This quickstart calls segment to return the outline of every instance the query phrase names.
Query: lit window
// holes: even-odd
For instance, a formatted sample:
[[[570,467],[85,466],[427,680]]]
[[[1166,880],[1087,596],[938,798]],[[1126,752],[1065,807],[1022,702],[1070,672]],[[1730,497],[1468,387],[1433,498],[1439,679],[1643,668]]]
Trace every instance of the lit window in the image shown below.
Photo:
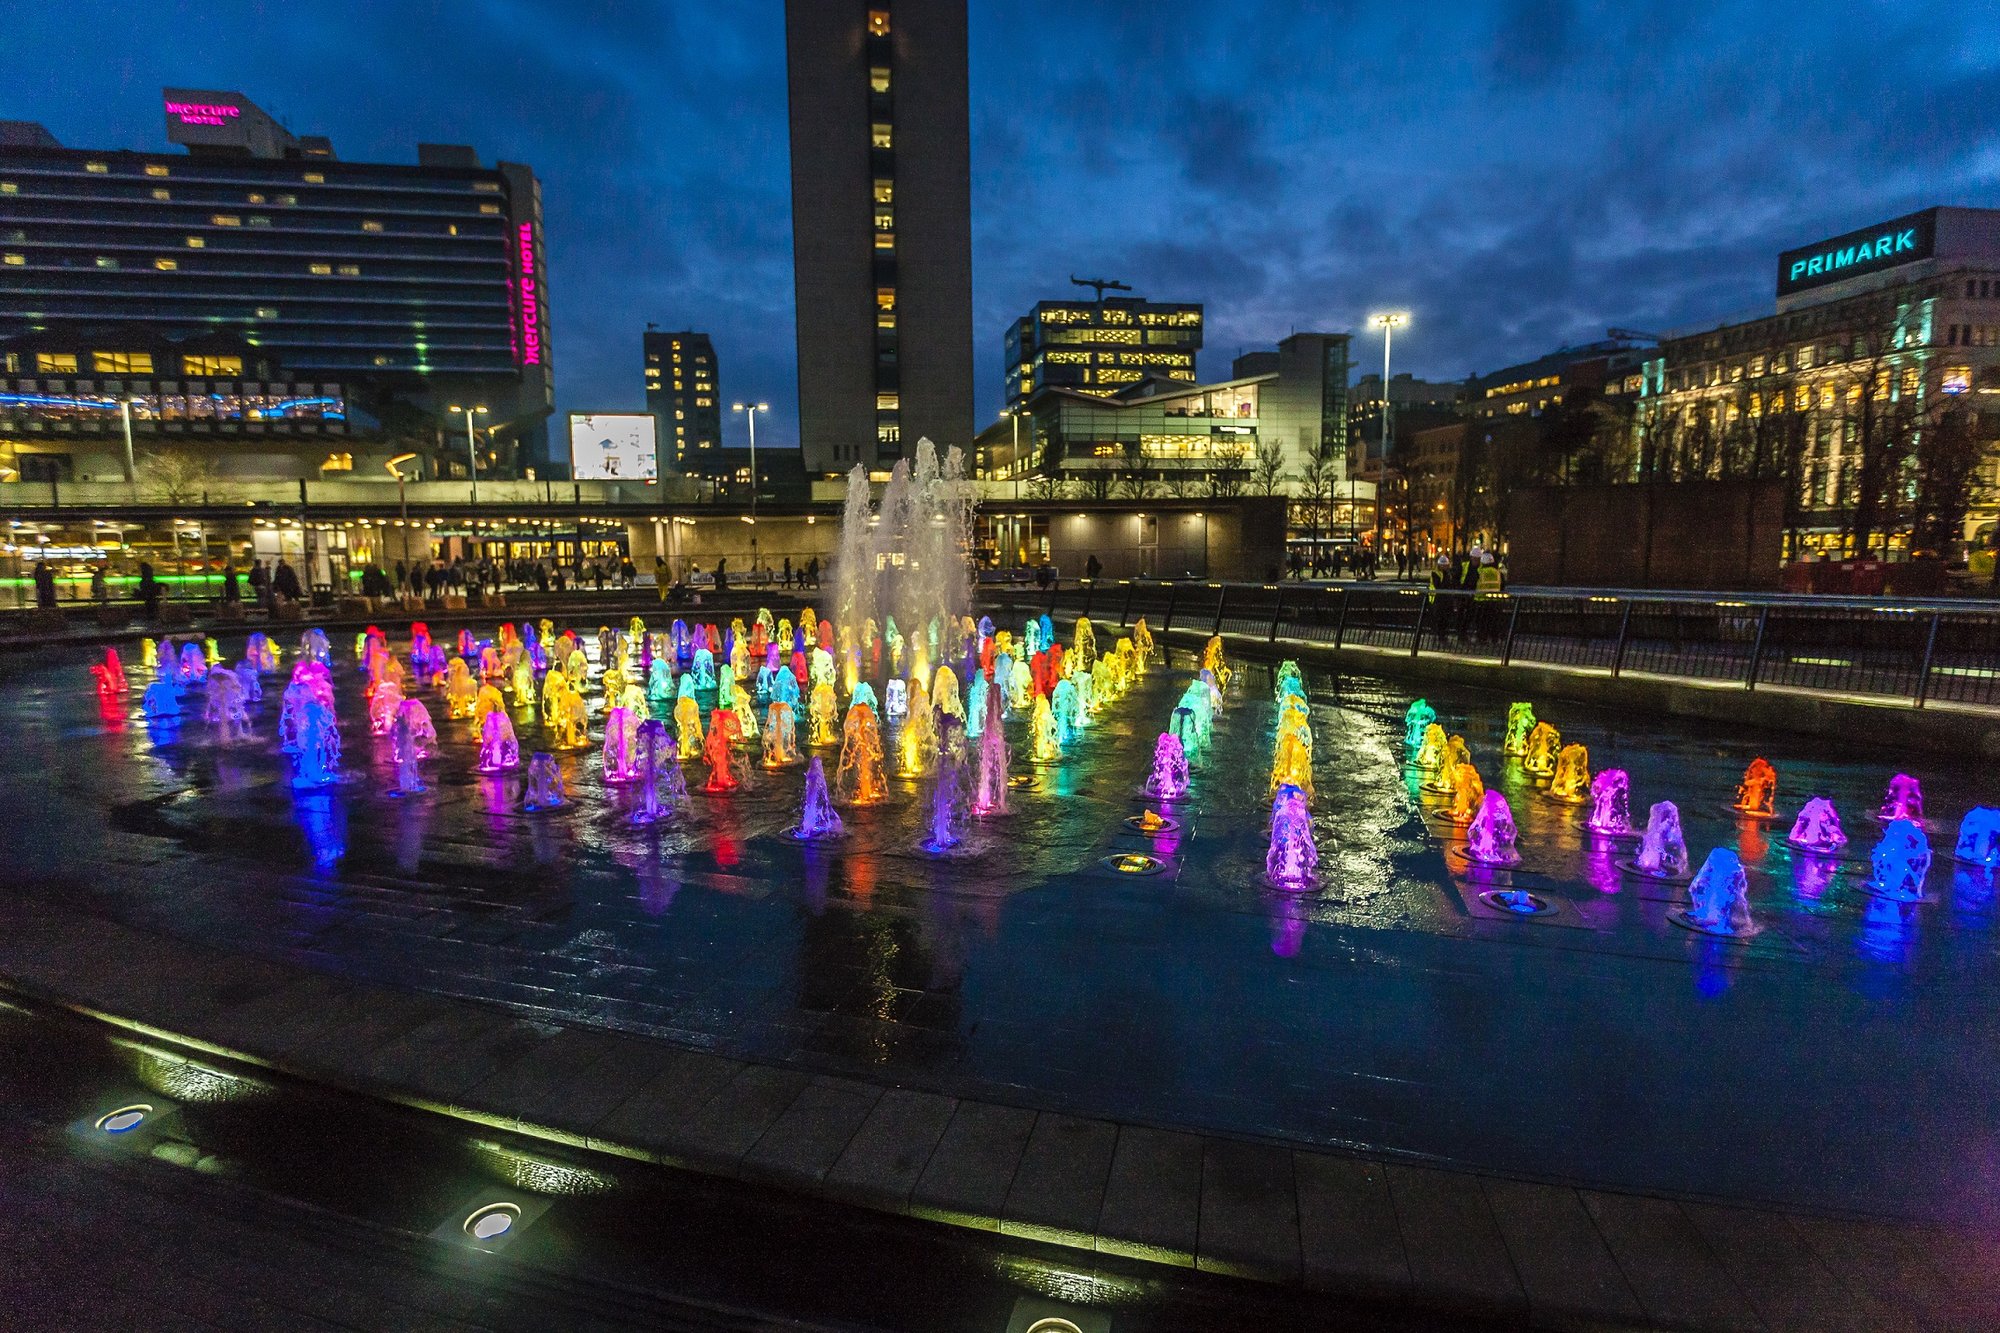
[[[185,238],[185,243],[188,248],[205,248],[205,238],[198,236],[190,235]]]
[[[246,202],[256,205],[260,205],[266,203],[266,198],[262,193],[256,192],[249,192],[246,197]]]
[[[380,221],[374,220],[364,220],[361,225],[364,232],[379,233],[383,232],[383,225]]]
[[[156,188],[151,191],[151,197],[157,201],[167,201],[171,199],[171,194],[169,190],[164,188]]]
[[[237,377],[243,373],[242,357],[225,355],[183,355],[182,360],[182,374],[193,377]]]
[[[212,225],[228,227],[237,227],[241,225],[241,219],[239,215],[217,214],[211,216],[210,220]]]
[[[713,398],[697,397],[694,404],[698,407],[706,407],[713,406]]]
[[[895,289],[891,287],[877,288],[876,299],[878,310],[893,310],[896,304]]]
[[[480,213],[486,215],[498,215],[501,211],[499,205],[489,202],[480,204],[479,209]]]
[[[178,269],[178,260],[164,257],[155,257],[154,266],[157,270],[166,271],[172,271]]]
[[[95,266],[101,269],[115,269],[119,268],[119,262],[116,258],[107,256],[95,256]]]
[[[282,206],[295,206],[298,202],[296,194],[282,194],[275,197],[278,204]]]
[[[149,375],[154,372],[151,354],[140,352],[106,352],[98,351],[92,353],[92,368],[94,373],[109,374]]]
[[[873,181],[873,196],[876,203],[885,205],[893,203],[894,191],[893,181],[889,179],[878,178]]]
[[[170,168],[163,164],[147,164],[144,169],[147,176],[164,178],[170,176]]]
[[[38,372],[46,374],[75,374],[78,370],[78,357],[72,353],[37,353],[35,359]]]
[[[25,265],[25,256],[17,252],[7,252],[4,256],[4,263],[9,266],[20,266]]]
[[[888,251],[895,249],[895,237],[893,232],[876,232],[874,239],[874,248],[879,251]]]
[[[248,225],[252,227],[262,227],[266,228],[272,225],[270,217],[263,215],[251,215],[248,219]]]
[[[448,235],[455,236],[459,235],[458,227],[454,224],[447,224],[447,231]]]
[[[271,307],[257,307],[255,310],[255,317],[262,319],[273,319],[277,317],[279,312],[277,308]]]
[[[871,125],[871,147],[878,149],[890,149],[893,145],[893,137],[891,124],[877,122]]]
[[[685,420],[685,410],[677,408],[675,412],[676,420]]]
[[[358,265],[350,265],[339,265],[337,271],[339,276],[359,276],[361,271]]]
[[[880,93],[887,93],[890,88],[890,70],[886,67],[873,67],[870,71],[870,86],[873,91]]]
[[[314,275],[324,276],[331,275],[332,271],[332,265],[325,263],[311,263],[309,266],[309,272]]]
[[[900,411],[900,401],[899,394],[895,392],[878,392],[876,405],[878,412],[887,412]]]
[[[676,378],[673,382],[673,386],[676,391],[681,390],[684,386],[683,382],[680,378]]]
[[[9,181],[7,182],[0,182],[0,194],[17,194],[19,190],[18,184],[14,182]]]
[[[875,225],[878,230],[891,230],[894,226],[894,208],[879,206],[875,210],[874,215]]]
[[[868,13],[868,32],[873,36],[880,37],[890,35],[890,15],[886,9],[871,9]]]
[[[85,163],[85,168],[88,173],[95,174],[104,174],[108,172],[108,165],[100,161],[94,161]]]
[[[377,354],[372,360],[373,364],[377,367],[385,367],[389,365],[391,361],[390,356]]]
[[[317,172],[308,172],[303,175],[302,179],[305,183],[314,184],[324,183],[325,177],[323,173]]]
[[[1972,382],[1970,366],[1953,366],[1943,369],[1940,385],[1940,392],[1953,395],[1962,394],[1970,390]]]
[[[472,187],[474,191],[486,193],[498,193],[500,189],[499,183],[494,181],[475,181]]]

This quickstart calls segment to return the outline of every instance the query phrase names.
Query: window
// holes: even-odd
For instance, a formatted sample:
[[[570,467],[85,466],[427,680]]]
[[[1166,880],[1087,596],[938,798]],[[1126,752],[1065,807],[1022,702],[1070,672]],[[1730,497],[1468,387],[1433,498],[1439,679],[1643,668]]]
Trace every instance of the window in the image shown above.
[[[144,169],[146,176],[164,178],[170,176],[170,168],[163,164],[147,164]]]
[[[239,215],[221,214],[211,215],[210,221],[212,225],[228,227],[237,227],[241,225],[241,219]]]
[[[697,397],[694,404],[698,407],[706,407],[713,406],[713,399],[705,397]]]
[[[157,201],[168,201],[172,198],[169,190],[164,188],[156,188],[151,191],[151,197]]]
[[[501,211],[498,204],[488,202],[480,204],[479,209],[480,213],[484,215],[498,215]]]
[[[878,149],[889,149],[893,147],[893,134],[891,124],[876,122],[871,125],[871,147]]]
[[[95,174],[106,174],[108,171],[108,164],[100,161],[94,161],[85,163],[85,169],[88,173]]]
[[[363,232],[380,233],[384,230],[383,225],[380,221],[369,219],[371,220],[364,220],[361,225]]]
[[[262,193],[256,192],[247,193],[246,202],[257,205],[262,205],[267,201]]]
[[[140,352],[109,352],[97,351],[92,353],[92,371],[100,374],[149,375],[154,372],[151,354]]]
[[[1970,366],[1951,366],[1943,370],[1940,385],[1940,392],[1952,395],[1963,394],[1970,390],[1972,382]]]
[[[269,227],[271,224],[271,220],[268,216],[260,215],[253,215],[248,218],[248,225],[252,227]]]
[[[95,256],[95,267],[102,269],[115,269],[119,268],[119,262],[115,257],[105,256]]]
[[[883,178],[876,178],[873,182],[873,198],[876,203],[882,205],[888,205],[893,203],[894,191],[893,180]]]
[[[873,91],[879,93],[887,93],[890,89],[890,70],[886,67],[878,66],[870,69],[870,86]]]
[[[303,174],[302,179],[304,183],[315,184],[319,184],[324,183],[325,177],[323,173],[319,172],[308,172]]]
[[[455,224],[447,224],[447,234],[451,236],[457,236],[459,232],[457,225]]]
[[[260,319],[273,319],[277,317],[279,313],[278,309],[274,307],[257,307],[254,312],[256,317]]]
[[[282,206],[296,206],[298,197],[294,194],[281,194],[276,197],[276,202]]]
[[[891,287],[877,288],[876,295],[877,310],[884,311],[894,310],[896,304],[895,289]]]
[[[871,36],[882,37],[889,35],[890,31],[890,15],[886,9],[871,9],[868,13],[868,31]]]
[[[4,256],[4,263],[9,266],[20,266],[25,265],[25,256],[17,252],[7,252]]]
[[[18,193],[19,187],[17,183],[9,181],[7,182],[0,182],[0,194],[14,195]]]
[[[178,261],[174,259],[165,257],[155,257],[154,266],[159,271],[175,271],[178,267]]]
[[[391,358],[386,355],[377,354],[372,360],[373,365],[377,367],[387,367],[391,362]]]
[[[894,226],[894,213],[893,208],[879,205],[874,209],[874,225],[879,230],[892,230]]]
[[[44,374],[75,374],[78,370],[78,357],[72,353],[36,353],[35,358],[37,371]]]
[[[242,357],[225,355],[183,355],[182,360],[182,374],[192,377],[239,377],[243,372]]]
[[[337,271],[338,275],[354,277],[360,276],[361,271],[358,265],[347,264],[338,266]]]
[[[472,187],[475,192],[490,193],[498,193],[500,189],[499,183],[494,181],[475,181]]]
[[[309,271],[312,275],[325,276],[332,275],[332,265],[325,263],[310,263]]]
[[[185,243],[188,248],[205,248],[205,238],[198,236],[190,235],[185,238]]]
[[[878,392],[876,406],[877,412],[892,412],[900,410],[900,401],[899,394],[895,392]]]
[[[879,251],[892,251],[895,247],[895,237],[893,232],[877,231],[874,237],[874,248]]]

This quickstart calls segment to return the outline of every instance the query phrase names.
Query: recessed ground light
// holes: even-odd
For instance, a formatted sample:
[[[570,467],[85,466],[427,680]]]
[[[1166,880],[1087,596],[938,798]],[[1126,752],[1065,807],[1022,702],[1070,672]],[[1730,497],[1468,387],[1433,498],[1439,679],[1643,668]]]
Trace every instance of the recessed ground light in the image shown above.
[[[519,1207],[510,1203],[494,1203],[476,1209],[466,1217],[462,1228],[468,1235],[479,1241],[489,1241],[501,1236],[513,1228],[520,1215]]]
[[[117,1135],[127,1133],[142,1124],[153,1109],[149,1104],[133,1104],[113,1110],[95,1120],[95,1127],[108,1134]]]

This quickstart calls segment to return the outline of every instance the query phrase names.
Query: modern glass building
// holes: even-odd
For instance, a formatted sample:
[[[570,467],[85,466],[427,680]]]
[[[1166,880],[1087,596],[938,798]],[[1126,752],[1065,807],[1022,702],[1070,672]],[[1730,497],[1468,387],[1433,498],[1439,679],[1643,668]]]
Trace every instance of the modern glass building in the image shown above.
[[[644,366],[647,409],[659,419],[663,455],[668,450],[675,470],[707,473],[700,459],[722,448],[721,415],[717,359],[709,334],[691,331],[663,332],[649,329],[643,336]]]
[[[969,443],[973,417],[969,136],[966,0],[786,0],[801,446],[809,473],[837,475],[859,464],[875,469],[912,454],[921,436],[943,445]]]
[[[79,381],[113,373],[125,345],[227,332],[274,359],[293,380],[339,380],[359,412],[382,419],[416,411],[444,420],[451,405],[483,406],[480,468],[505,476],[547,459],[545,420],[552,406],[551,347],[539,186],[531,169],[511,162],[484,168],[471,148],[419,144],[416,165],[341,162],[325,138],[294,136],[239,93],[168,89],[163,96],[168,139],[186,152],[67,149],[39,126],[0,122],[0,337],[57,332],[110,358],[113,369],[78,370]],[[466,450],[440,447],[432,465],[447,475],[464,472]],[[51,392],[94,392],[62,374]]]
[[[1150,377],[1193,383],[1196,379],[1196,356],[1203,343],[1203,306],[1193,303],[1157,303],[1138,298],[1110,298],[1092,302],[1044,301],[1009,326],[1003,343],[1007,403],[1014,407],[1043,387],[1058,386],[1106,397]]]

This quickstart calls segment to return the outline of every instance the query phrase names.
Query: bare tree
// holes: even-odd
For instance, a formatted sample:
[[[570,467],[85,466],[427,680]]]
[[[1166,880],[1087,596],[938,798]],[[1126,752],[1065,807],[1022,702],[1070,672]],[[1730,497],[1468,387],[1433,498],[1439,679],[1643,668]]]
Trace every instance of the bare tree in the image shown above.
[[[1976,427],[1977,415],[1948,398],[1948,405],[1919,437],[1914,452],[1915,476],[1912,516],[1911,549],[1947,556],[1962,539],[1965,519],[1972,503],[1985,446]]]
[[[1251,467],[1251,484],[1256,493],[1266,497],[1276,496],[1287,479],[1284,470],[1284,448],[1277,439],[1266,438],[1259,441]]]
[[[162,502],[172,505],[194,502],[200,499],[219,474],[215,458],[196,450],[181,448],[163,448],[150,451],[146,456],[143,471],[148,487]]]
[[[1247,450],[1240,437],[1230,437],[1211,445],[1210,466],[1205,479],[1206,493],[1210,498],[1227,498],[1240,494],[1244,478],[1244,466]]]

